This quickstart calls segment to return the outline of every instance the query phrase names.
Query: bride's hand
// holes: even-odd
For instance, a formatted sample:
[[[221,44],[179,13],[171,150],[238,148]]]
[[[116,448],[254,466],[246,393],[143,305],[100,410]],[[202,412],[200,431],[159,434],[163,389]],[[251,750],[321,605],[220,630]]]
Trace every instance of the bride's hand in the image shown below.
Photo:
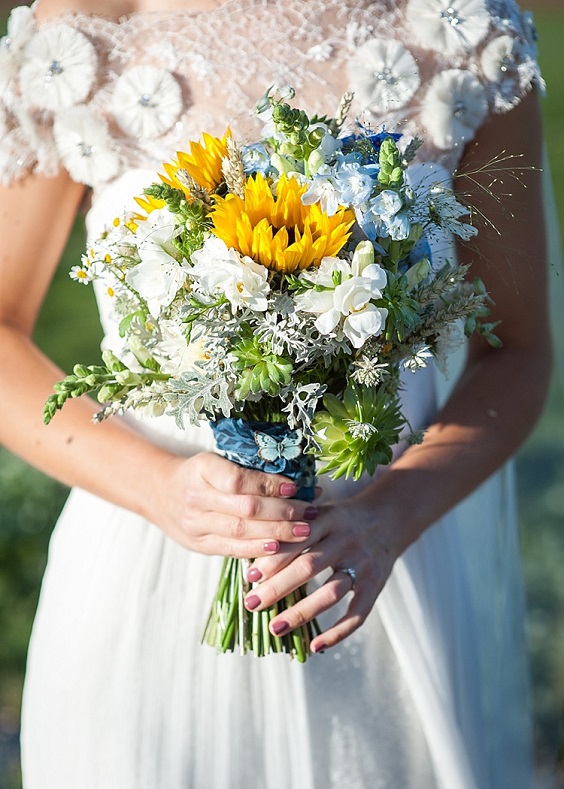
[[[293,498],[297,491],[296,485],[286,477],[243,468],[212,452],[203,452],[189,458],[172,458],[157,470],[147,516],[169,536],[188,549],[205,554],[231,556],[239,558],[255,558],[275,554],[282,544],[302,545],[311,532],[309,522],[317,516],[317,507]]]
[[[389,514],[379,513],[373,499],[363,495],[319,506],[320,512],[309,538],[300,545],[282,545],[276,556],[261,558],[254,562],[247,574],[249,581],[259,582],[246,596],[245,604],[249,610],[261,610],[270,606],[300,586],[310,581],[318,574],[331,568],[333,572],[324,584],[308,594],[306,598],[274,618],[269,626],[273,634],[282,635],[311,620],[340,602],[354,588],[354,592],[344,616],[312,641],[312,651],[318,652],[335,645],[350,635],[363,624],[390,574],[395,561],[405,548],[398,539],[399,529],[395,527]],[[342,572],[350,568],[354,573]]]

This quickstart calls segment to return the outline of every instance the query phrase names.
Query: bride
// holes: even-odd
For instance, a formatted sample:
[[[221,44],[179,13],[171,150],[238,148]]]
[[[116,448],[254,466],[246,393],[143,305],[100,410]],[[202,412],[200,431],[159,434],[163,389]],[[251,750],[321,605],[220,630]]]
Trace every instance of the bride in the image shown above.
[[[547,311],[540,161],[542,147],[532,22],[511,0],[349,0],[196,0],[192,2],[43,0],[13,12],[0,60],[0,239],[0,345],[2,349],[0,441],[33,464],[74,488],[55,530],[29,653],[22,725],[24,789],[176,789],[366,787],[429,789],[524,789],[532,784],[526,671],[511,469],[505,464],[535,424],[545,400],[551,356]],[[74,402],[46,429],[41,422],[42,406],[61,373],[31,342],[34,323],[76,214],[88,198],[87,231],[92,239],[151,181],[161,161],[204,130],[221,134],[228,122],[243,137],[249,130],[248,109],[272,83],[291,83],[309,110],[331,114],[343,91],[355,90],[355,112],[371,124],[425,137],[418,161],[432,175],[456,172],[477,213],[488,217],[471,252],[461,252],[491,291],[502,349],[494,351],[473,338],[452,392],[432,367],[405,379],[404,405],[413,426],[428,426],[425,442],[401,452],[377,479],[350,483],[322,481],[323,493],[313,505],[298,502],[290,479],[239,468],[215,453],[207,427],[178,431],[166,416],[146,423],[125,418],[92,425],[95,407],[87,398]],[[285,632],[318,615],[323,627],[305,667],[278,655],[263,659],[215,654],[197,642],[224,555],[255,558],[248,576],[255,585],[245,604],[258,611],[317,576],[306,599],[272,621],[273,632]],[[523,168],[511,190],[489,166],[501,154],[522,157]],[[107,345],[116,335],[109,294],[98,292]]]

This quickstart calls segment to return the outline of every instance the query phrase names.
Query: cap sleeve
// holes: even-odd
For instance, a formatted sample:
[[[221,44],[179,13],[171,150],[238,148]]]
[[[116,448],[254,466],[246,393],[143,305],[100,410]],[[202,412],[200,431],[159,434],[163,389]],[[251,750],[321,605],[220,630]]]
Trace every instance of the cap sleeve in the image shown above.
[[[0,42],[0,183],[8,185],[32,173],[54,176],[64,167],[76,182],[94,186],[117,175],[120,168],[120,156],[103,114],[92,110],[91,99],[100,83],[99,58],[96,47],[85,33],[62,20],[57,20],[38,26],[32,6],[15,8],[9,17],[7,34]]]
[[[59,160],[49,123],[43,122],[32,102],[25,101],[20,88],[20,75],[26,47],[37,31],[33,11],[28,7],[14,8],[8,20],[7,35],[0,40],[0,183],[7,185],[31,172],[39,172],[51,175],[56,174],[59,168]]]
[[[514,0],[490,0],[492,22],[489,33],[477,55],[479,72],[487,90],[491,112],[496,113],[503,113],[520,103],[524,96],[535,86],[543,93],[545,89],[537,58],[537,34],[531,13],[521,11]]]

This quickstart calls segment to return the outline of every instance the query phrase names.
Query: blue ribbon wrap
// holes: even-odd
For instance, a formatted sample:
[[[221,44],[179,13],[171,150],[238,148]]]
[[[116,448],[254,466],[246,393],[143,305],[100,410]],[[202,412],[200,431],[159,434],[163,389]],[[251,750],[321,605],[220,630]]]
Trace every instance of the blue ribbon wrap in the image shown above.
[[[313,501],[315,494],[315,460],[312,455],[303,453],[304,440],[300,430],[292,430],[284,423],[257,422],[236,418],[225,418],[210,423],[218,450],[222,452],[227,459],[247,468],[255,469],[269,473],[283,474],[291,479],[297,484],[299,489],[295,497],[303,501]]]

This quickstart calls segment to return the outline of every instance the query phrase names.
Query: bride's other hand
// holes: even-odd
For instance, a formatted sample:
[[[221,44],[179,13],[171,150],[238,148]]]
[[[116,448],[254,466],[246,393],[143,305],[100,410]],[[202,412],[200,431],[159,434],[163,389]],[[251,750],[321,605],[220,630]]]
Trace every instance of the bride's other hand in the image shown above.
[[[170,537],[188,549],[205,554],[252,558],[277,554],[281,544],[301,548],[310,533],[310,522],[316,518],[319,509],[313,505],[293,499],[298,489],[288,477],[243,468],[212,452],[203,452],[188,458],[171,457],[165,460],[156,475],[148,506],[148,516]]]
[[[301,601],[273,619],[269,629],[276,635],[282,635],[300,626],[334,607],[350,592],[355,590],[344,615],[311,643],[313,651],[318,652],[335,645],[350,635],[364,623],[389,576],[396,560],[407,546],[401,542],[403,530],[394,522],[392,513],[377,506],[371,495],[360,495],[320,506],[320,514],[313,527],[311,536],[301,546],[283,545],[276,556],[260,559],[253,564],[248,573],[249,581],[261,581],[247,595],[245,603],[249,610],[263,610],[319,574],[330,570],[328,579]]]

